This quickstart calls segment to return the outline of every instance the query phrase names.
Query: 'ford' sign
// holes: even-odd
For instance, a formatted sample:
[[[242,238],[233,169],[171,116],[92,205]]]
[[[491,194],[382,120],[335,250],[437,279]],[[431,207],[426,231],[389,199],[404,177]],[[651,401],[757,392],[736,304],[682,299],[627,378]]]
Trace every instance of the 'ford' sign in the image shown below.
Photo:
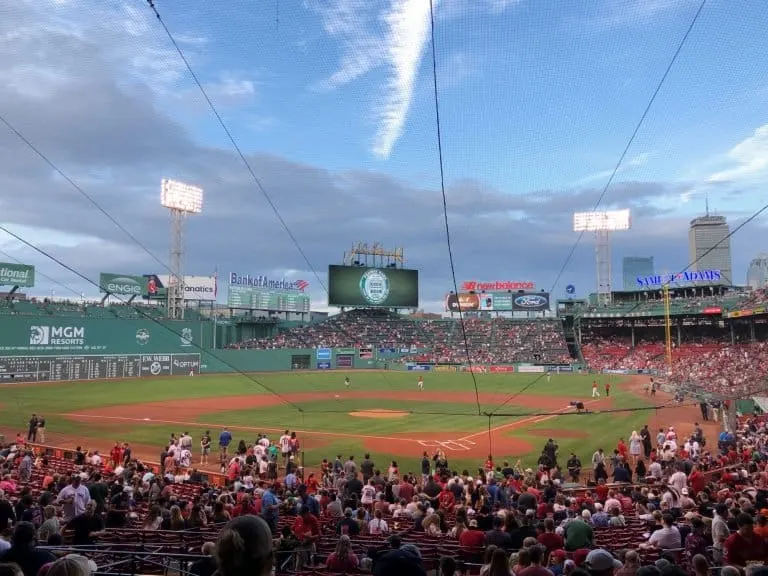
[[[520,311],[541,311],[549,309],[549,293],[542,293],[540,294],[526,294],[515,297],[513,301],[513,310]]]

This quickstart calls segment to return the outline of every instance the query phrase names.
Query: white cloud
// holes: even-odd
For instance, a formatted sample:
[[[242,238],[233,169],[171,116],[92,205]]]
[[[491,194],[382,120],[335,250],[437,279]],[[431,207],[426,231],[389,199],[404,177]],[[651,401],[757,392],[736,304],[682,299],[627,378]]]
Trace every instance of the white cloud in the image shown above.
[[[634,168],[638,168],[647,164],[649,159],[653,156],[653,152],[644,152],[634,156],[622,163],[617,171],[617,175],[629,172]],[[574,185],[579,186],[601,181],[607,181],[613,172],[613,169],[607,169],[589,175],[575,182]]]
[[[215,103],[219,105],[227,106],[243,104],[253,101],[256,95],[256,81],[245,77],[241,74],[233,72],[222,72],[217,81],[204,84],[206,91]]]
[[[768,171],[768,123],[755,130],[754,134],[740,142],[729,151],[727,155],[733,166],[717,172],[709,177],[708,182],[731,182],[737,180],[746,180],[765,176]]]
[[[743,192],[745,186],[761,183],[768,179],[768,123],[755,129],[752,135],[739,142],[724,154],[719,155],[712,159],[702,161],[705,167],[710,168],[710,173],[706,176],[694,179],[694,183],[679,195],[679,202],[688,203],[707,194],[714,196],[716,192],[725,192],[738,193]],[[711,166],[718,166],[717,170],[712,170]]]
[[[381,103],[373,110],[378,124],[372,147],[373,154],[382,159],[388,158],[403,131],[413,97],[414,89],[425,47],[429,39],[430,25],[430,3],[425,0],[390,0],[384,10],[377,11],[370,2],[363,0],[334,0],[329,3],[319,3],[313,6],[320,14],[324,30],[330,35],[339,39],[343,48],[339,68],[324,81],[315,85],[316,89],[336,89],[358,79],[378,67],[387,66],[387,73]],[[438,1],[434,0],[434,5],[437,10]]]
[[[486,0],[492,12],[497,13],[501,12],[514,5],[518,4],[522,0]]]
[[[325,80],[315,85],[314,89],[329,90],[341,87],[363,76],[381,63],[380,52],[382,48],[382,39],[374,24],[376,13],[372,9],[372,3],[365,0],[319,0],[315,3],[310,6],[320,15],[323,28],[327,34],[340,39],[343,53],[338,70]]]
[[[430,5],[424,0],[395,0],[391,10],[385,18],[389,28],[388,38],[389,42],[388,57],[392,69],[387,88],[385,102],[379,111],[381,122],[375,140],[373,151],[376,156],[384,159],[388,158],[395,144],[402,134],[413,94],[414,85],[425,45],[429,37],[430,25]]]

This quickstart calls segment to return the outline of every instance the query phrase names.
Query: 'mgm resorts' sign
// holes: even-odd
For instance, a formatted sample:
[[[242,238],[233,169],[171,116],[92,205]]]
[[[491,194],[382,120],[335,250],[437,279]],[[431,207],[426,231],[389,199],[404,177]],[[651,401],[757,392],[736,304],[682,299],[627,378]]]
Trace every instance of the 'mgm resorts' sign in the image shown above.
[[[722,277],[720,270],[704,270],[702,271],[692,271],[674,274],[666,274],[646,276],[644,277],[640,276],[636,277],[636,283],[640,289],[651,288],[659,288],[665,285],[679,285],[699,283],[716,283],[720,281]]]

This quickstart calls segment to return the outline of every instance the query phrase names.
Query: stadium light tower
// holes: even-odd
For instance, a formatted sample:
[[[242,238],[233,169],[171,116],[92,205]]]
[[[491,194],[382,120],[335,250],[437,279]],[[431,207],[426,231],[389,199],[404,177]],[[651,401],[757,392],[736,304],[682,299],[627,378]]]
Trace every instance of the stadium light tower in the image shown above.
[[[575,232],[594,232],[596,237],[596,261],[597,293],[598,303],[604,305],[610,304],[612,295],[611,233],[617,231],[626,231],[631,228],[630,209],[625,210],[592,212],[578,212],[573,215],[573,228]]]
[[[169,284],[167,288],[167,308],[169,319],[184,319],[184,297],[183,274],[184,250],[184,226],[188,214],[201,214],[203,202],[203,189],[170,179],[163,179],[161,183],[161,205],[169,209],[171,221],[170,266]]]

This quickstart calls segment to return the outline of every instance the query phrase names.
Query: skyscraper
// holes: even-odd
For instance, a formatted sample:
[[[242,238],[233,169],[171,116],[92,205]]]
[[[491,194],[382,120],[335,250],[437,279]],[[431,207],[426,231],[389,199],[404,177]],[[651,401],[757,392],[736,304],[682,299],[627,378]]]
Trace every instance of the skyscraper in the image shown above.
[[[756,289],[764,287],[768,284],[768,253],[762,253],[752,260],[750,263],[747,274],[747,285],[753,289]]]
[[[643,257],[629,256],[622,259],[623,290],[628,291],[637,290],[641,288],[635,280],[639,277],[646,277],[654,275],[654,257]]]
[[[733,283],[731,248],[729,235],[730,231],[725,217],[721,216],[708,215],[695,218],[690,222],[689,235],[689,263],[691,271],[720,270],[723,284],[732,285]]]

